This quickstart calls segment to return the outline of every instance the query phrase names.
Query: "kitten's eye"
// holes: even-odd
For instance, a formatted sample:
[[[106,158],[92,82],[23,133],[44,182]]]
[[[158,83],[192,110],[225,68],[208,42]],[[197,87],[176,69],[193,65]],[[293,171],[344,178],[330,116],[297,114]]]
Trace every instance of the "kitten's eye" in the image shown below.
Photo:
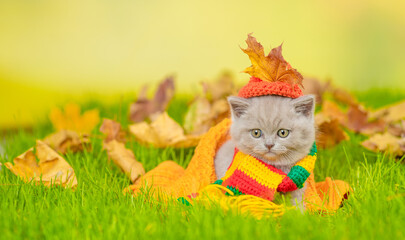
[[[263,132],[259,129],[253,129],[251,130],[251,134],[254,138],[258,138],[261,137],[262,133]]]
[[[289,134],[290,131],[286,129],[279,129],[277,133],[278,136],[282,138],[286,138]]]

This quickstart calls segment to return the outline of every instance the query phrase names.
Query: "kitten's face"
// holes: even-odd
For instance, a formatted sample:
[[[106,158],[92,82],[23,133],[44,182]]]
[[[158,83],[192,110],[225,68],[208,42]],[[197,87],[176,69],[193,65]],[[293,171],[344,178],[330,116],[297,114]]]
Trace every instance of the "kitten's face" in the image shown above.
[[[237,97],[229,97],[228,100],[231,106],[232,120],[232,124],[230,132],[231,136],[239,150],[247,154],[251,155],[275,165],[287,165],[295,163],[307,155],[315,139],[314,116],[314,95],[308,95],[295,99],[278,96],[263,96],[246,99]]]

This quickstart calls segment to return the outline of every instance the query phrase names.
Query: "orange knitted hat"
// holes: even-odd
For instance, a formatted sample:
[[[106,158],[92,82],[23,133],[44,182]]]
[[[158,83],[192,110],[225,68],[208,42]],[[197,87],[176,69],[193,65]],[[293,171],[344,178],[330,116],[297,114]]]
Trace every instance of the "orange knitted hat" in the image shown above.
[[[297,98],[303,95],[302,91],[298,85],[302,85],[303,76],[296,70],[292,68],[288,62],[282,57],[282,45],[276,48],[273,48],[269,54],[265,57],[264,49],[262,45],[256,41],[256,39],[249,34],[246,41],[248,48],[241,50],[248,55],[252,63],[252,65],[244,70],[245,73],[250,73],[251,78],[247,85],[241,88],[238,95],[240,97],[247,98],[268,95],[278,95],[293,98]]]

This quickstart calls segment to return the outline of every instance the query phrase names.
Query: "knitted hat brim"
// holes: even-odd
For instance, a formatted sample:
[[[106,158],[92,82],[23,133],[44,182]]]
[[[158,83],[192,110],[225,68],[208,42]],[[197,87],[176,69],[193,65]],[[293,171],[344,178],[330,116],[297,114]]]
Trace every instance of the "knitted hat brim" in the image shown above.
[[[274,82],[264,81],[260,79],[255,77],[251,77],[250,81],[243,87],[239,90],[238,96],[244,98],[248,98],[260,96],[272,95],[276,95],[293,98],[297,98],[304,95],[298,84],[292,84],[284,82],[280,82],[278,81]]]

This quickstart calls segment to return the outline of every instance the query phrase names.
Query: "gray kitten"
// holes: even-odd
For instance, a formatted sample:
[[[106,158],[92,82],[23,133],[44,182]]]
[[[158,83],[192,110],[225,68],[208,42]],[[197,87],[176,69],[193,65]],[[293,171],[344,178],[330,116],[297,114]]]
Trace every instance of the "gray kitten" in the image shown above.
[[[231,139],[224,143],[218,151],[214,159],[216,175],[219,179],[223,177],[232,161],[235,147],[244,153],[255,157],[282,170],[287,174],[296,163],[307,155],[315,140],[314,111],[315,99],[313,95],[306,95],[295,99],[273,95],[248,98],[242,98],[233,96],[228,98],[231,109],[232,124],[230,130]],[[300,202],[299,207],[302,208],[303,195],[306,188],[306,184],[303,188],[291,192],[293,206]]]

